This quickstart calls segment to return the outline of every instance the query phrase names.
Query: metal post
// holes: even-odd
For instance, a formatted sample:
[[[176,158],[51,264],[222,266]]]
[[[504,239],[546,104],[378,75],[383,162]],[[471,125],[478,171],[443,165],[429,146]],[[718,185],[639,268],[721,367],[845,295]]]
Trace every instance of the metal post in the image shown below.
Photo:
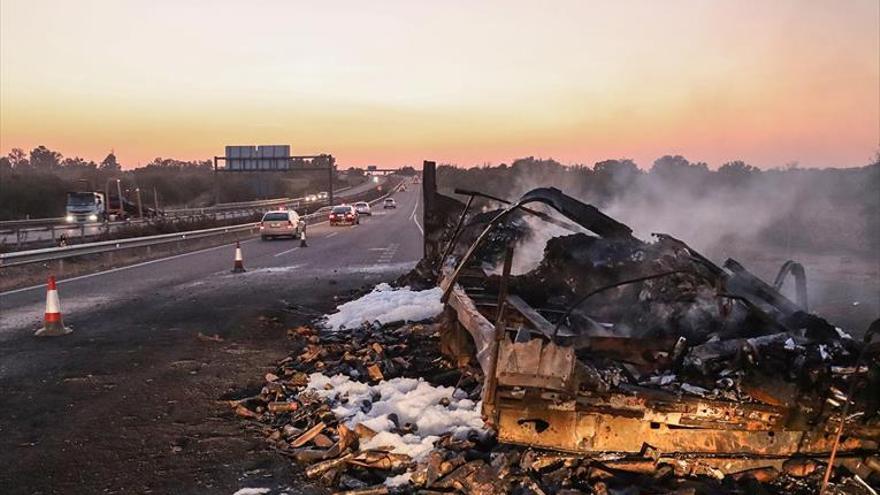
[[[218,173],[218,157],[215,156],[213,160],[214,169],[213,174],[214,203],[215,205],[219,204],[219,196]]]
[[[328,167],[329,175],[328,180],[329,184],[328,195],[328,200],[329,206],[334,206],[334,191],[335,159],[331,156],[329,156],[328,163]]]
[[[426,232],[433,231],[432,227],[436,227],[433,215],[436,190],[436,164],[434,161],[423,161],[422,178],[422,213],[423,221],[422,225]],[[430,252],[431,244],[428,235],[423,235],[423,257],[430,258],[436,253]]]
[[[120,216],[124,217],[125,216],[124,209],[122,193],[121,186],[121,181],[120,179],[116,179],[118,199],[118,201]]]
[[[154,198],[154,206],[156,214],[158,215],[159,211],[159,204],[157,192],[155,185],[153,188]]]
[[[135,191],[136,193],[137,202],[138,208],[138,213],[140,218],[143,219],[143,214],[141,198],[140,189],[138,186]]]
[[[501,343],[504,339],[505,335],[505,330],[504,315],[508,290],[508,285],[511,268],[514,248],[511,242],[506,248],[502,274],[499,290],[495,326],[495,346],[493,350],[492,363],[485,380],[486,393],[485,398],[485,409],[490,426],[497,426],[497,379],[498,373],[497,369]]]

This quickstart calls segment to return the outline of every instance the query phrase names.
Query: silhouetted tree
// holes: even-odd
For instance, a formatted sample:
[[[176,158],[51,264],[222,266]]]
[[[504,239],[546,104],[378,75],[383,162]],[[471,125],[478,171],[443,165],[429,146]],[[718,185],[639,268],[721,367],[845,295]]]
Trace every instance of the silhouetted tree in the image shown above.
[[[41,145],[30,152],[30,163],[32,167],[38,170],[47,171],[58,168],[63,157],[60,153],[50,150],[44,146]]]
[[[97,169],[97,164],[92,160],[87,161],[82,158],[78,157],[74,157],[72,158],[65,158],[61,163],[61,167],[68,169],[78,168],[85,169]]]
[[[20,148],[13,148],[10,152],[8,156],[10,162],[13,168],[18,169],[23,169],[28,168],[30,164],[24,151]]]
[[[105,171],[112,172],[121,170],[121,166],[118,162],[115,154],[111,151],[100,164],[100,170]]]
[[[718,170],[721,174],[735,177],[755,173],[759,173],[761,169],[747,164],[742,161],[738,160],[725,163]]]

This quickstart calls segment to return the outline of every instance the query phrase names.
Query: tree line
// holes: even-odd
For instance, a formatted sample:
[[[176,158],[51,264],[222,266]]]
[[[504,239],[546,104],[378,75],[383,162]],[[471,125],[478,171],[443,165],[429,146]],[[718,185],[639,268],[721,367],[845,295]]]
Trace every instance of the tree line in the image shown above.
[[[438,166],[438,184],[441,191],[450,195],[455,188],[472,189],[476,183],[481,191],[512,201],[535,187],[555,187],[585,202],[593,204],[630,225],[645,239],[654,231],[678,234],[699,248],[723,248],[737,244],[830,252],[846,252],[876,255],[880,250],[880,156],[878,152],[864,167],[808,169],[793,164],[773,169],[761,169],[741,161],[730,161],[713,170],[705,162],[692,162],[679,155],[667,155],[659,158],[648,168],[643,168],[630,159],[615,159],[600,161],[591,166],[580,164],[565,165],[554,160],[528,157],[505,164],[467,167],[445,164]]]
[[[9,154],[0,158],[0,220],[63,216],[65,209],[67,191],[103,191],[118,179],[125,196],[132,200],[138,191],[145,206],[159,205],[161,209],[173,207],[199,207],[213,204],[215,195],[215,180],[212,160],[188,161],[158,157],[144,166],[124,170],[112,150],[100,163],[78,157],[67,157],[44,146],[37,146],[28,153],[19,148],[12,149]],[[219,174],[216,193],[221,202],[245,201],[284,196],[297,197],[308,193],[327,190],[327,172],[310,172],[286,175],[244,173]],[[362,170],[352,169],[350,174],[337,175],[336,187],[356,184],[365,180]]]

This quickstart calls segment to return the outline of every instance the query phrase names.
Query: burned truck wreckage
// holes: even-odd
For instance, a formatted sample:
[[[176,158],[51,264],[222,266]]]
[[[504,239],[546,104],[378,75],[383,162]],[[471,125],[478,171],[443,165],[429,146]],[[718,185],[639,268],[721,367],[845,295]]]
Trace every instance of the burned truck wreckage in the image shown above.
[[[399,284],[441,293],[442,312],[431,323],[367,325],[344,332],[325,332],[305,326],[290,332],[295,349],[268,380],[260,395],[230,402],[238,416],[260,422],[271,446],[306,466],[307,477],[352,494],[417,493],[565,493],[628,494],[651,493],[875,493],[880,479],[880,346],[871,340],[880,330],[879,319],[858,340],[808,309],[805,268],[793,261],[785,263],[771,286],[732,259],[719,266],[671,235],[656,234],[650,243],[636,238],[629,227],[554,188],[536,188],[513,202],[474,191],[456,190],[465,202],[437,193],[434,164],[426,162],[423,179],[425,257]],[[384,407],[392,388],[354,391],[348,377],[361,377],[378,387],[387,380],[422,379],[455,391],[439,403],[451,409],[476,404],[483,426],[465,436],[441,435],[417,458],[384,447],[370,421],[352,421]],[[418,414],[394,412],[381,417],[396,434],[407,435],[419,429]],[[539,260],[530,250],[544,226],[554,229]],[[780,291],[788,278],[793,278],[795,301]]]
[[[496,429],[499,441],[587,455],[619,455],[618,465],[651,470],[667,461],[678,474],[706,473],[733,474],[755,469],[777,469],[797,464],[842,463],[866,476],[878,467],[876,454],[880,437],[880,351],[870,340],[879,327],[876,321],[860,343],[822,318],[807,311],[805,269],[794,261],[784,264],[773,287],[753,275],[733,259],[719,267],[678,239],[659,233],[652,244],[634,238],[630,228],[553,188],[535,189],[497,211],[474,212],[471,205],[480,192],[455,190],[469,198],[465,205],[429,190],[433,177],[426,178],[426,269],[437,275],[447,308],[440,334],[443,351],[460,363],[474,359],[484,372],[483,411],[488,423]],[[539,265],[526,273],[511,275],[511,264],[523,239],[533,234],[527,215],[572,232],[549,240]],[[783,296],[779,290],[788,274],[795,277],[797,303]]]

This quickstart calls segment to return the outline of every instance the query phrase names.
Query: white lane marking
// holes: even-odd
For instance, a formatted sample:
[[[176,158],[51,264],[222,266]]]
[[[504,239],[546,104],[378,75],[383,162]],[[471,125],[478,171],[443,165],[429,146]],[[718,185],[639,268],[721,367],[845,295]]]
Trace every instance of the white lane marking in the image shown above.
[[[419,223],[415,216],[417,211],[420,199],[421,198],[417,198],[414,208],[410,217],[416,225],[418,228],[421,234],[424,235],[424,231],[422,227]]]
[[[290,253],[299,249],[301,248],[299,247],[295,247],[278,253],[274,255],[276,257],[281,256],[285,254]]]
[[[149,265],[160,262],[167,261],[192,255],[206,252],[234,245],[234,242],[213,247],[191,252],[179,254],[163,258],[156,259],[94,273],[74,277],[57,281],[58,284],[70,282],[113,273],[125,270]],[[39,284],[33,286],[12,290],[0,293],[0,297],[10,295],[15,293],[27,291],[46,287],[46,284]],[[257,239],[252,239],[247,241],[242,242],[242,244],[252,242]]]
[[[382,252],[377,260],[378,263],[390,263],[396,253],[397,249],[399,248],[399,244],[395,243],[391,243],[385,248],[379,248]]]
[[[330,238],[335,236],[338,235],[338,232],[332,232],[327,235],[323,237],[326,238]]]

